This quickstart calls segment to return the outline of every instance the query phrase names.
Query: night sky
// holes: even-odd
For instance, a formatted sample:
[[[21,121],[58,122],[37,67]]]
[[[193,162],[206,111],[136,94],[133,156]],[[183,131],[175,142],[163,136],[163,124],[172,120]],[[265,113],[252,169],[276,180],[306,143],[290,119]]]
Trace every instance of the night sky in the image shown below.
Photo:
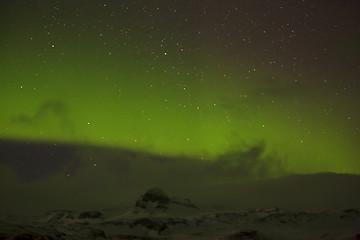
[[[184,0],[178,1],[98,1],[40,0],[34,1],[6,0],[0,2],[0,133],[3,168],[17,173],[22,181],[40,181],[41,177],[57,174],[68,177],[76,173],[78,168],[91,168],[87,173],[94,177],[107,174],[104,168],[95,173],[105,162],[104,155],[109,156],[108,149],[121,166],[134,162],[130,157],[149,159],[155,163],[177,162],[183,174],[197,167],[211,175],[211,168],[217,176],[249,176],[255,173],[257,177],[279,176],[283,173],[313,173],[326,172],[360,174],[360,20],[358,0],[323,0],[265,1],[261,0],[197,1]],[[147,169],[146,163],[141,163],[136,169]]]

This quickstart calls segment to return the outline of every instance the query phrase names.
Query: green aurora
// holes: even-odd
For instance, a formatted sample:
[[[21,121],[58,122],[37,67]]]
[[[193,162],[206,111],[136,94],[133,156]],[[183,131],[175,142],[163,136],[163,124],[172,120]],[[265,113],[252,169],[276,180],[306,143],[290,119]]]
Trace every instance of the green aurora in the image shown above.
[[[197,4],[191,1],[195,10],[190,11],[180,3],[160,5],[160,15],[149,17],[149,13],[158,9],[140,0],[137,4],[146,5],[147,12],[133,3],[127,8],[116,2],[101,4],[92,2],[81,10],[79,3],[64,2],[58,4],[41,1],[37,4],[24,1],[21,6],[7,1],[1,11],[0,120],[0,138],[6,140],[37,141],[55,143],[85,144],[116,147],[170,156],[184,156],[211,161],[228,152],[245,150],[260,143],[266,144],[266,154],[276,155],[287,161],[288,171],[300,173],[328,172],[360,174],[359,102],[359,68],[351,67],[360,59],[357,55],[359,34],[352,34],[345,29],[340,37],[322,41],[322,47],[329,49],[325,55],[312,50],[314,46],[300,45],[313,39],[309,37],[286,42],[287,51],[279,50],[280,38],[266,23],[266,19],[258,20],[258,28],[263,29],[269,28],[264,38],[260,30],[245,42],[241,40],[254,29],[245,24],[239,37],[233,25],[221,31],[211,31],[210,26],[221,26],[220,18],[216,13],[217,4]],[[207,6],[207,16],[195,18],[187,12],[200,11]],[[292,14],[290,10],[279,19],[279,25]],[[313,20],[321,36],[320,21]],[[351,49],[339,44],[345,41],[349,42]],[[342,64],[343,59],[350,56],[349,64]],[[298,26],[294,26],[296,32],[306,31]],[[318,62],[312,58],[312,54],[318,55]],[[234,17],[241,23],[242,16]],[[272,44],[270,39],[274,39],[278,43]],[[339,79],[345,70],[347,75]]]

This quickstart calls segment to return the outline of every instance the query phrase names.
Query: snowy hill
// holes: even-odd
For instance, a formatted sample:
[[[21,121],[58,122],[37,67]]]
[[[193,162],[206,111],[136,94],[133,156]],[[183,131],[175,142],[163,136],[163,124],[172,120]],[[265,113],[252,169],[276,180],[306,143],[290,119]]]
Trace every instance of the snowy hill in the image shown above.
[[[275,208],[251,209],[239,211],[223,211],[200,208],[186,199],[168,197],[160,188],[152,188],[140,197],[132,208],[119,214],[109,211],[91,211],[79,212],[64,210],[51,211],[43,215],[30,217],[12,216],[2,216],[0,223],[0,239],[17,239],[40,239],[44,240],[61,239],[186,239],[220,239],[224,240],[247,239],[267,240],[296,239],[353,240],[360,239],[360,212],[355,209],[349,209],[339,212],[292,211]]]

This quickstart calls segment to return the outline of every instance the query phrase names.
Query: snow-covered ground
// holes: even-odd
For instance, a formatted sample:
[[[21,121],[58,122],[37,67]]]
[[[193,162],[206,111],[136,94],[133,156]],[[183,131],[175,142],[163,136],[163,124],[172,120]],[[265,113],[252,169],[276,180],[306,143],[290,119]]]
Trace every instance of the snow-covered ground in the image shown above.
[[[291,239],[299,239],[309,240],[313,239],[334,240],[353,240],[360,239],[360,212],[356,209],[349,209],[339,212],[325,212],[285,210],[277,208],[250,209],[238,211],[221,210],[217,207],[216,209],[210,207],[204,208],[197,206],[187,199],[171,198],[159,188],[152,188],[142,195],[130,209],[110,209],[99,211],[91,211],[79,212],[64,210],[51,211],[43,215],[29,217],[9,215],[3,215],[0,219],[0,239],[14,239],[18,240],[39,239],[47,240],[58,239],[185,239],[221,239],[225,240],[246,239],[270,239],[274,240]]]

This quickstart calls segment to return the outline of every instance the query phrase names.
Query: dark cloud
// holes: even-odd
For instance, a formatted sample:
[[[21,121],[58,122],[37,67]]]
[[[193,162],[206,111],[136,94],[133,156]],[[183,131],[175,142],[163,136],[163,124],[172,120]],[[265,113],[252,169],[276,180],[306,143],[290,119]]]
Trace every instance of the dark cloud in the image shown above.
[[[281,158],[275,154],[271,155],[266,155],[265,153],[266,147],[264,143],[260,143],[257,145],[253,146],[246,150],[242,151],[236,151],[227,153],[218,157],[217,161],[216,161],[210,165],[210,168],[213,173],[218,175],[225,176],[233,178],[248,179],[255,179],[253,178],[261,179],[270,177],[279,176],[286,174],[286,161]]]
[[[66,104],[62,101],[58,100],[50,100],[45,102],[38,108],[38,109],[34,117],[36,118],[40,118],[48,114],[53,114],[59,117],[60,118],[65,120],[67,117],[68,112],[68,108]]]
[[[307,86],[304,83],[301,76],[293,77],[291,78],[283,76],[276,77],[271,75],[265,75],[267,76],[258,77],[256,80],[256,84],[251,88],[253,93],[257,96],[268,96],[275,97],[279,99],[285,99],[297,97],[311,94],[315,93]],[[286,81],[284,81],[284,78],[290,78]]]
[[[16,124],[20,124],[29,126],[34,127],[46,126],[49,121],[56,121],[58,127],[72,134],[74,133],[74,127],[69,117],[69,109],[65,102],[58,100],[47,100],[38,107],[34,115],[19,114],[11,119],[11,123]]]
[[[164,156],[124,149],[78,145],[68,145],[49,143],[19,142],[2,140],[0,144],[0,151],[2,155],[0,159],[0,191],[4,197],[0,200],[0,211],[27,212],[36,212],[59,208],[82,209],[88,209],[112,207],[132,203],[143,192],[152,187],[157,186],[174,196],[191,196],[197,201],[206,201],[203,196],[206,192],[208,187],[228,183],[240,183],[246,181],[264,179],[284,172],[283,162],[279,159],[265,154],[265,144],[260,144],[247,148],[243,151],[233,152],[220,156],[216,159],[203,160],[184,156]]]
[[[37,180],[41,180],[52,175],[53,173],[62,172],[65,174],[73,173],[78,169],[80,162],[77,149],[76,147],[66,145],[62,145],[31,142],[4,141],[0,141],[0,150],[1,156],[0,163],[6,165],[15,171],[20,181],[29,182]]]
[[[141,175],[146,175],[153,179],[172,179],[172,181],[180,181],[173,176],[181,177],[186,175],[189,181],[201,179],[215,179],[220,178],[235,181],[264,178],[278,176],[286,173],[285,168],[284,161],[278,157],[265,154],[266,147],[264,143],[257,144],[242,151],[236,151],[227,153],[219,156],[215,159],[209,160],[203,160],[181,156],[166,156],[156,155],[144,152],[134,151],[123,149],[77,145],[69,145],[49,143],[39,143],[8,141],[0,141],[0,150],[3,156],[0,161],[15,170],[22,181],[30,181],[38,180],[56,173],[61,172],[65,175],[69,174],[73,175],[79,170],[95,166],[104,168],[106,171],[130,178],[141,178]]]
[[[241,151],[230,152],[211,160],[194,159],[182,156],[170,157],[155,155],[147,153],[113,148],[103,148],[90,146],[0,141],[0,151],[2,155],[0,162],[0,191],[2,195],[0,202],[0,212],[27,213],[39,213],[53,209],[77,209],[81,210],[98,209],[127,206],[131,206],[138,197],[149,188],[156,186],[162,188],[171,196],[187,197],[200,206],[206,206],[210,204],[222,204],[233,209],[240,208],[269,207],[298,208],[305,207],[311,209],[333,209],[357,206],[360,196],[357,190],[359,186],[359,176],[354,176],[329,174],[313,176],[309,175],[286,177],[285,161],[275,155],[266,154],[266,145],[262,143],[256,144]],[[276,176],[282,177],[277,179],[272,179]]]

